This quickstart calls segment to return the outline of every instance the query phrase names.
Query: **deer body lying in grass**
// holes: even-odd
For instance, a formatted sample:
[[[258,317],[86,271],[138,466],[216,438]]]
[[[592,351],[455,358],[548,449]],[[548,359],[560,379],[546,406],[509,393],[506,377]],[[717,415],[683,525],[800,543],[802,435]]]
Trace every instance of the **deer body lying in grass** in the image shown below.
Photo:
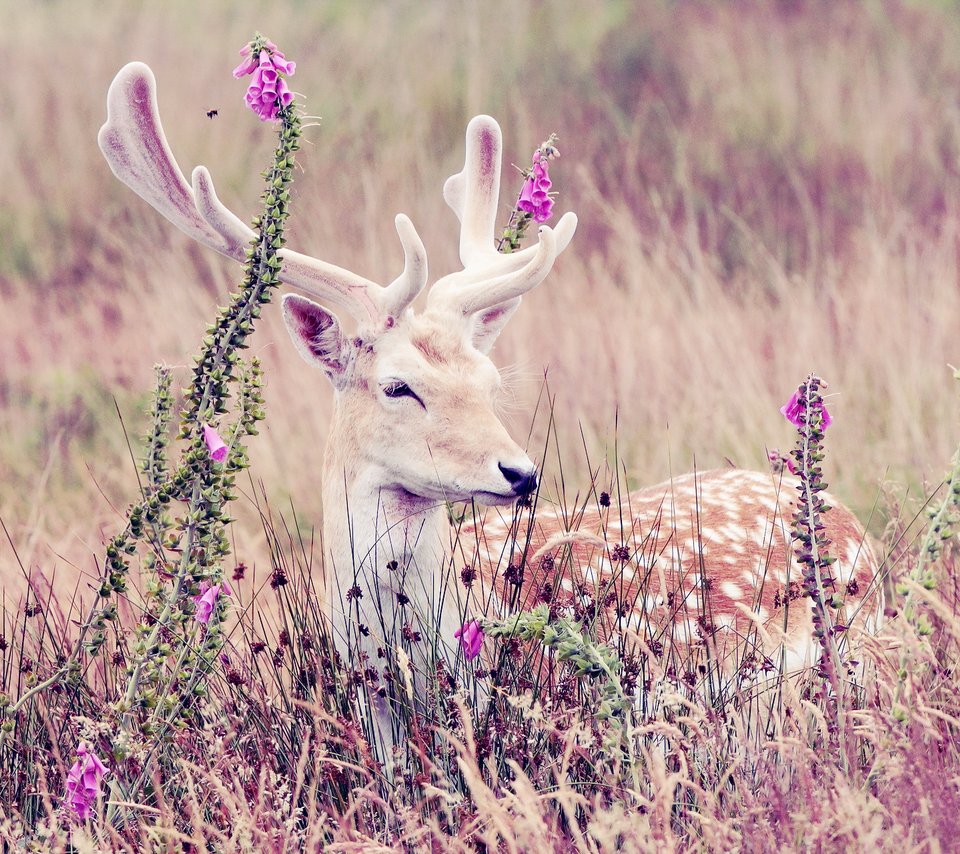
[[[794,479],[733,470],[695,478],[688,476],[587,508],[579,527],[594,538],[569,535],[570,522],[543,511],[523,537],[494,519],[455,542],[447,502],[512,505],[536,492],[538,474],[534,463],[509,434],[494,411],[501,377],[487,354],[524,294],[542,282],[576,231],[576,215],[565,213],[554,229],[542,226],[535,247],[504,255],[495,248],[501,153],[501,131],[493,119],[479,115],[467,127],[465,168],[445,182],[444,198],[460,220],[460,256],[464,268],[435,281],[419,314],[410,305],[427,284],[427,256],[411,221],[401,214],[395,219],[406,262],[399,277],[385,288],[324,261],[283,249],[281,280],[348,313],[358,324],[349,335],[331,310],[294,293],[283,297],[283,315],[297,349],[334,386],[335,408],[323,464],[325,602],[336,646],[344,657],[362,655],[376,668],[378,653],[386,647],[431,650],[416,667],[430,666],[433,654],[455,654],[454,633],[481,603],[460,582],[461,566],[469,564],[506,599],[524,603],[576,594],[598,602],[614,590],[618,616],[599,619],[609,632],[634,632],[646,645],[718,635],[743,636],[758,625],[783,626],[766,640],[775,645],[785,638],[791,665],[812,660],[809,609],[792,595],[789,531]],[[120,71],[109,90],[107,122],[100,131],[99,144],[116,175],[189,236],[228,256],[242,261],[253,232],[219,202],[206,169],[197,166],[188,184],[169,150],[159,121],[153,75],[145,65],[133,62]],[[840,560],[836,576],[848,599],[859,600],[868,592],[876,563],[853,513],[833,501],[826,523]],[[523,579],[503,582],[503,556],[517,541]]]
[[[798,672],[816,663],[821,653],[792,540],[792,521],[797,505],[798,477],[777,473],[727,469],[687,474],[618,496],[594,489],[571,505],[539,503],[534,513],[506,516],[489,509],[481,519],[463,524],[456,544],[459,560],[479,576],[491,578],[507,613],[529,609],[543,602],[590,625],[595,636],[618,640],[621,650],[650,660],[646,672],[698,684],[707,667],[742,685]],[[879,619],[878,562],[863,528],[853,513],[827,493],[821,493],[830,510],[823,517],[822,541],[837,558],[825,598],[840,598],[842,606],[833,608],[838,635],[850,628],[875,630]]]

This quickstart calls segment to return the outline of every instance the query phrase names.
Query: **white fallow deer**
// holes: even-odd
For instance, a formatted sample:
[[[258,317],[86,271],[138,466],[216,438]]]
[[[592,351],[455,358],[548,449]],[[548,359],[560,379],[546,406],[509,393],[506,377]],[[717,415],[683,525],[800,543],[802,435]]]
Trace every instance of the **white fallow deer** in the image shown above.
[[[465,169],[448,179],[442,194],[460,221],[461,270],[442,277],[429,289],[425,309],[417,314],[410,305],[428,282],[425,250],[409,218],[399,214],[395,222],[406,259],[402,274],[385,288],[324,261],[283,249],[281,280],[347,312],[359,325],[351,336],[328,309],[294,293],[283,297],[283,316],[302,357],[322,370],[334,387],[335,403],[323,466],[325,604],[338,650],[364,653],[375,667],[378,650],[420,637],[419,645],[433,649],[417,666],[429,666],[435,653],[455,654],[454,631],[481,606],[479,596],[470,604],[460,578],[465,565],[504,600],[592,602],[599,612],[615,602],[614,612],[598,620],[608,633],[633,632],[646,649],[711,640],[761,635],[760,655],[785,647],[791,667],[813,660],[809,608],[793,594],[801,577],[792,562],[789,529],[796,479],[736,470],[690,475],[605,502],[598,495],[578,513],[578,534],[569,533],[570,519],[542,510],[525,530],[497,519],[455,532],[448,502],[512,505],[536,492],[539,474],[532,460],[508,434],[495,411],[501,377],[487,354],[524,295],[542,281],[575,232],[576,216],[567,212],[554,228],[540,227],[537,245],[509,255],[495,249],[501,161],[501,132],[494,119],[478,115],[467,125]],[[171,153],[159,122],[154,79],[146,65],[132,62],[120,71],[108,91],[108,120],[99,133],[100,146],[116,176],[191,237],[227,256],[242,261],[253,232],[218,201],[207,169],[196,167],[188,184]],[[877,562],[853,513],[830,498],[825,527],[837,558],[836,583],[854,608],[871,590]]]

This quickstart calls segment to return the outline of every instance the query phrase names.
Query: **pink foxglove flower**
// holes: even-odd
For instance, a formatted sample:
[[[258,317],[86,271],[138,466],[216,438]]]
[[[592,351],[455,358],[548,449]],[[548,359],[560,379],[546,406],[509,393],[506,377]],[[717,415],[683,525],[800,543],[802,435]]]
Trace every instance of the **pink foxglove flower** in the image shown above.
[[[778,450],[775,449],[768,452],[768,458],[771,468],[774,473],[780,473],[786,467],[790,474],[797,475],[796,467],[793,461],[788,457],[781,454]]]
[[[454,633],[454,637],[460,640],[461,646],[465,656],[469,660],[476,658],[480,653],[485,638],[485,634],[478,620],[475,620],[464,625]]]
[[[230,595],[231,591],[225,580],[220,584],[212,585],[206,580],[200,584],[200,592],[191,598],[196,606],[195,619],[202,624],[207,624],[213,614],[217,600],[221,592],[225,595]]]
[[[251,44],[246,44],[239,52],[244,59],[233,71],[233,76],[238,79],[253,72],[256,68],[258,63],[258,59],[252,56]]]
[[[294,97],[282,75],[291,75],[295,73],[296,63],[286,59],[283,53],[270,41],[264,41],[263,47],[255,57],[250,44],[246,45],[239,53],[246,58],[234,70],[233,75],[238,78],[251,74],[253,75],[245,95],[245,103],[264,121],[277,121],[280,106],[289,106]]]
[[[221,462],[226,458],[228,449],[226,445],[216,430],[212,427],[208,425],[204,425],[203,432],[204,439],[211,457],[214,461]]]
[[[780,411],[788,421],[796,427],[801,427],[801,415],[804,411],[804,404],[800,397],[799,388],[780,410]],[[822,416],[822,429],[825,430],[832,424],[832,418],[824,404],[820,404],[820,408]]]
[[[521,211],[531,214],[534,220],[539,223],[545,223],[550,217],[552,213],[553,199],[548,192],[552,185],[548,172],[548,158],[543,154],[541,149],[537,149],[533,156],[533,167],[523,185],[516,207]]]
[[[66,780],[67,802],[81,821],[88,819],[92,808],[100,794],[100,783],[108,769],[93,752],[91,747],[82,741],[77,748],[77,759],[68,772]]]

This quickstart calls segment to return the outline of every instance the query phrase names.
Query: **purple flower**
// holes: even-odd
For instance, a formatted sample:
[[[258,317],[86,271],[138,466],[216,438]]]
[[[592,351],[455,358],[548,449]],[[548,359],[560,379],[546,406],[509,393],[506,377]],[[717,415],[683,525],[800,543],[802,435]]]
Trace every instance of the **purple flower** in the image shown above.
[[[221,591],[226,595],[230,595],[231,591],[225,580],[221,584],[211,585],[209,581],[205,580],[200,584],[200,592],[191,598],[196,606],[195,619],[202,624],[207,624],[212,616],[216,603]]]
[[[800,427],[802,423],[801,416],[805,411],[805,405],[800,396],[799,388],[792,396],[788,402],[779,410],[788,421],[796,427]],[[825,405],[821,403],[820,408],[822,416],[822,429],[824,430],[831,425],[832,419]]]
[[[454,637],[460,640],[461,646],[465,656],[469,660],[475,659],[480,653],[485,638],[485,634],[478,620],[473,620],[472,622],[465,624],[458,630],[454,633]]]
[[[216,430],[212,427],[208,425],[204,425],[203,432],[204,439],[211,457],[214,461],[221,462],[226,458],[228,449],[226,445]]]
[[[67,802],[81,820],[89,819],[91,808],[100,794],[100,782],[107,771],[106,767],[86,743],[81,742],[77,749],[77,759],[68,772],[66,780]]]
[[[277,72],[289,76],[295,74],[296,63],[290,60],[286,60],[283,53],[273,48],[271,55],[272,63]]]
[[[243,61],[233,70],[233,76],[238,79],[253,72],[256,67],[258,62],[257,58],[253,57],[250,44],[246,44],[239,52],[241,56],[245,57]]]
[[[245,95],[245,102],[259,117],[262,121],[276,121],[280,107],[289,105],[294,97],[282,75],[291,75],[295,73],[296,63],[286,59],[283,53],[270,41],[266,41],[257,56],[253,55],[251,45],[247,45],[239,52],[246,58],[234,70],[233,75],[238,78],[249,74],[253,75]]]
[[[547,194],[552,184],[549,178],[548,171],[548,158],[542,154],[541,150],[537,149],[533,156],[533,166],[523,185],[516,207],[521,211],[531,214],[536,222],[543,223],[549,219],[552,213],[553,199]]]
[[[774,473],[779,473],[785,468],[793,475],[797,475],[796,467],[793,461],[789,457],[782,455],[777,448],[768,452],[768,460]]]

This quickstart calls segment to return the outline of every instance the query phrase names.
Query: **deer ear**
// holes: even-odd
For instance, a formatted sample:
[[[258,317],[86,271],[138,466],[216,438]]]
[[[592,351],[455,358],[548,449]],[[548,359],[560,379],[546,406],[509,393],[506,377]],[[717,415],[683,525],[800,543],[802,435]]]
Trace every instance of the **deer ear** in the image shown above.
[[[341,387],[347,362],[347,347],[338,321],[335,316],[319,305],[304,297],[294,294],[285,294],[282,301],[283,317],[289,333],[299,352],[308,363],[317,364],[322,368],[336,387]]]
[[[520,305],[521,297],[517,297],[478,312],[472,316],[472,341],[476,349],[485,354],[489,352],[504,327]]]

